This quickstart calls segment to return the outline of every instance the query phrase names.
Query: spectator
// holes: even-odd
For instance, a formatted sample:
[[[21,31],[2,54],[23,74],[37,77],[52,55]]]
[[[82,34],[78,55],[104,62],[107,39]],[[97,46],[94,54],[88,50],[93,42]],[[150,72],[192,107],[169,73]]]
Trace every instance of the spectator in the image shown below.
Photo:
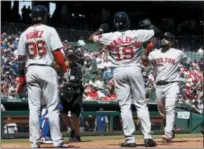
[[[91,89],[89,93],[88,94],[88,98],[92,100],[98,100],[99,98],[98,91],[97,93],[97,88],[93,86],[92,88],[91,86]]]
[[[18,130],[17,128],[17,124],[13,122],[13,121],[11,117],[8,117],[5,125],[4,126],[4,134],[17,134]]]
[[[113,77],[113,73],[110,68],[106,67],[105,68],[105,69],[103,73],[103,79],[105,82],[109,80]]]
[[[87,117],[80,115],[80,132],[84,132],[89,130],[89,123]],[[83,109],[82,107],[82,111],[83,113]]]
[[[101,134],[99,135],[104,135],[105,132],[109,132],[108,126],[109,120],[108,122],[108,117],[100,114],[98,114],[95,119],[95,126],[94,130],[95,132],[99,132]],[[100,110],[101,111],[103,111],[102,107]]]

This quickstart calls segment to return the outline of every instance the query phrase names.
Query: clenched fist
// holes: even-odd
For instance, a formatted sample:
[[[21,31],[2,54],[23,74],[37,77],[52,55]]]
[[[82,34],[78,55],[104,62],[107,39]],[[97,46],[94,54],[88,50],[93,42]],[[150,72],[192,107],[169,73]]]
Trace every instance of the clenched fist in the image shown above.
[[[145,19],[139,22],[139,27],[149,29],[151,29],[152,25],[151,21],[147,18],[148,19]]]
[[[101,23],[99,30],[101,33],[105,33],[109,31],[109,25],[107,23],[103,23],[102,25]]]

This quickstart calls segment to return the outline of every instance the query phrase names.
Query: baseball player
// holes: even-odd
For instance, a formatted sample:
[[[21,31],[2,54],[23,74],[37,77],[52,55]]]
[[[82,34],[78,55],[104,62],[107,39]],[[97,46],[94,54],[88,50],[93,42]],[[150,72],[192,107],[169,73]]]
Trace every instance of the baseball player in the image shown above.
[[[109,50],[110,60],[114,69],[114,74],[115,88],[117,99],[119,103],[123,125],[123,129],[125,138],[125,142],[121,144],[121,147],[135,147],[136,145],[135,139],[133,134],[135,130],[135,126],[133,120],[131,110],[131,104],[133,103],[137,109],[137,115],[141,122],[142,126],[142,131],[144,135],[144,142],[146,147],[152,147],[156,145],[156,144],[152,138],[151,131],[151,125],[149,113],[145,96],[145,92],[144,81],[141,73],[140,62],[140,55],[142,48],[142,43],[143,43],[151,39],[154,35],[159,33],[159,29],[152,24],[149,19],[144,19],[141,23],[149,29],[143,30],[128,30],[130,24],[128,16],[125,12],[117,12],[114,17],[114,24],[117,31],[113,32],[107,33],[108,28],[107,24],[102,24],[97,32],[93,33],[88,39],[100,43],[106,46]]]
[[[50,124],[50,131],[53,142],[53,147],[66,147],[69,145],[64,144],[61,132],[60,131],[60,123],[59,114],[60,112],[58,106],[59,102],[58,83],[58,79],[57,74],[55,70],[52,66],[55,61],[65,73],[67,70],[66,65],[65,67],[64,57],[60,50],[63,46],[57,33],[55,29],[46,25],[46,20],[48,12],[46,7],[41,5],[37,5],[32,10],[32,19],[33,25],[26,29],[21,35],[18,47],[18,61],[19,71],[17,93],[19,93],[26,82],[28,92],[29,116],[29,128],[30,134],[31,148],[40,148],[40,113],[42,98],[45,98]],[[26,72],[24,71],[26,67]]]
[[[149,50],[147,55],[143,57],[143,62],[146,66],[150,61],[152,63],[154,71],[155,71],[156,86],[156,94],[158,109],[160,113],[166,120],[165,133],[162,137],[166,142],[171,142],[174,137],[174,131],[173,131],[175,120],[175,110],[176,102],[177,102],[180,89],[179,81],[180,79],[180,72],[179,65],[182,63],[190,64],[190,62],[187,58],[186,54],[180,50],[171,47],[174,43],[175,39],[173,34],[166,32],[162,38],[161,43],[161,48],[157,50],[150,52]]]

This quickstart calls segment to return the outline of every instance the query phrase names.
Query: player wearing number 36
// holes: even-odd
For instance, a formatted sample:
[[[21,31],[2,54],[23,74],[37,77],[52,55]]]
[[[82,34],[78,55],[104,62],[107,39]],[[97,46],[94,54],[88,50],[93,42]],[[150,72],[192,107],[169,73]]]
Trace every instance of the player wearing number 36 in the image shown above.
[[[55,29],[46,25],[45,24],[48,13],[46,7],[40,5],[34,7],[32,11],[32,17],[33,25],[26,29],[21,35],[18,48],[18,57],[19,71],[17,93],[21,91],[22,86],[26,83],[28,92],[29,116],[29,127],[31,146],[33,148],[40,148],[40,122],[41,106],[42,98],[46,99],[45,100],[48,111],[48,116],[50,123],[50,129],[51,137],[53,141],[53,146],[58,147],[65,147],[66,145],[63,141],[62,135],[60,131],[60,123],[59,114],[60,112],[58,106],[59,102],[58,85],[58,77],[56,71],[52,67],[54,62],[58,64],[62,70],[66,73],[67,69],[64,61],[64,57],[60,50],[63,46],[58,34]],[[26,72],[24,71],[26,67]]]
[[[135,30],[129,30],[130,22],[128,16],[125,12],[119,12],[115,14],[113,23],[117,31],[113,32],[107,33],[108,29],[109,29],[107,24],[102,24],[97,32],[93,33],[88,39],[100,43],[106,46],[109,50],[110,60],[112,64],[114,71],[115,89],[118,101],[120,108],[123,125],[123,129],[125,138],[125,142],[120,145],[123,147],[135,147],[136,145],[135,139],[133,134],[135,130],[135,126],[133,121],[131,109],[132,102],[137,109],[137,115],[141,122],[142,128],[142,132],[144,136],[144,140],[145,146],[151,147],[157,145],[152,138],[151,131],[151,125],[149,113],[145,96],[145,90],[144,81],[141,72],[140,64],[142,45],[143,43],[148,41],[155,35],[159,33],[159,29],[152,24],[149,19],[145,19],[140,23],[147,29]]]

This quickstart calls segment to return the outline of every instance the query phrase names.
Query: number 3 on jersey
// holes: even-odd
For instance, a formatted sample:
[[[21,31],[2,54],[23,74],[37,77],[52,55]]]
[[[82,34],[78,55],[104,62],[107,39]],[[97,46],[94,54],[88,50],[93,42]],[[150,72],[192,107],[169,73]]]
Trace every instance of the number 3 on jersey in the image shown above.
[[[119,60],[132,59],[134,56],[134,52],[133,47],[129,46],[125,47],[118,47],[115,49],[116,53],[116,60],[121,61]]]
[[[29,56],[29,57],[33,58],[37,56],[37,55],[42,56],[46,54],[46,49],[45,45],[46,45],[45,41],[41,40],[36,41],[38,42],[29,42],[26,44],[26,48],[28,52]]]

